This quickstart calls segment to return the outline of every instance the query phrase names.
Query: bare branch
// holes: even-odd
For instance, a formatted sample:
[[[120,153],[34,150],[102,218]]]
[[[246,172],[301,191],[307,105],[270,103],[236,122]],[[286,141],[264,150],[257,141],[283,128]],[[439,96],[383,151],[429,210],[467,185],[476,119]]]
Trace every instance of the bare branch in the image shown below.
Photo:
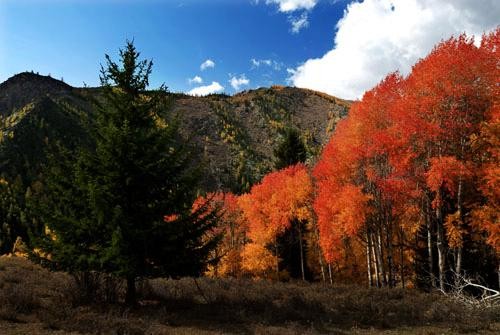
[[[452,285],[447,285],[452,288],[448,293],[443,290],[439,290],[445,295],[455,300],[472,307],[481,309],[495,307],[500,307],[500,291],[495,290],[480,284],[473,282],[473,280],[462,275],[455,273],[455,283]],[[466,288],[473,287],[482,290],[482,295],[479,297],[466,292]]]

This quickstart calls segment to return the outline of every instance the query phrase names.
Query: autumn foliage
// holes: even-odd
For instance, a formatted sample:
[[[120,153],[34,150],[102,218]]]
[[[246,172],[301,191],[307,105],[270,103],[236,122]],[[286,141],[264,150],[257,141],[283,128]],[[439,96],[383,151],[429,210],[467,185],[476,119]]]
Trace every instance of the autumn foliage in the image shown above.
[[[321,245],[327,262],[337,261],[345,239],[358,239],[365,248],[369,283],[393,285],[403,281],[409,267],[408,260],[415,258],[421,237],[428,229],[428,273],[439,273],[439,284],[443,288],[448,275],[445,270],[450,267],[456,272],[461,272],[466,240],[477,239],[475,228],[487,233],[487,242],[498,250],[498,86],[499,70],[498,65],[499,29],[484,38],[479,48],[472,39],[464,35],[440,43],[430,54],[415,65],[408,77],[404,78],[397,73],[391,74],[353,105],[347,118],[339,124],[314,171],[318,187],[315,205],[319,225]],[[438,251],[438,269],[434,269],[433,255]]]
[[[314,167],[300,163],[268,174],[246,194],[239,195],[218,193],[207,196],[223,212],[217,232],[225,236],[216,256],[222,260],[211,273],[222,276],[244,276],[282,278],[280,243],[290,232],[300,237],[288,243],[300,243],[300,259],[304,278],[304,263],[315,263],[312,278],[346,278],[369,282],[369,286],[435,285],[444,289],[455,273],[476,271],[470,257],[488,257],[495,262],[500,262],[500,162],[499,55],[500,29],[482,37],[480,45],[464,34],[439,43],[429,55],[416,63],[408,77],[393,72],[351,106],[348,117],[338,123],[334,132]]]
[[[245,247],[243,260],[245,269],[251,272],[255,270],[260,273],[268,272],[277,267],[279,262],[277,252],[272,258],[273,244],[276,249],[276,239],[286,231],[292,228],[292,221],[308,221],[311,217],[310,205],[312,197],[312,183],[307,168],[302,164],[298,164],[266,175],[260,183],[252,187],[251,192],[240,197],[239,204],[249,225],[248,234],[249,242]]]

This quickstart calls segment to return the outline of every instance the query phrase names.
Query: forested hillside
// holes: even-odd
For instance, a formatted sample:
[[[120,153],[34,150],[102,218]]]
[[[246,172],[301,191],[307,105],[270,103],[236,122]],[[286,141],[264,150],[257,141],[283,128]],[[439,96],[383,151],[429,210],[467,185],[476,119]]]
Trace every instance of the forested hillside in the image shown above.
[[[230,96],[222,94],[205,97],[195,97],[182,94],[166,93],[165,97],[169,105],[165,118],[180,117],[182,131],[197,146],[201,160],[207,170],[204,183],[207,190],[228,189],[238,189],[241,178],[248,178],[250,183],[259,179],[272,168],[273,150],[281,141],[284,128],[291,127],[299,129],[308,146],[311,157],[317,153],[329,137],[337,121],[347,114],[350,102],[313,91],[288,87],[273,87],[249,91]],[[0,172],[12,179],[20,175],[28,186],[40,172],[40,167],[48,144],[60,141],[69,146],[87,142],[87,129],[93,121],[93,113],[102,99],[102,90],[98,88],[74,88],[57,79],[26,72],[12,77],[0,85],[1,144],[0,149],[1,164]]]
[[[202,167],[200,192],[223,190],[237,192],[247,190],[275,165],[274,149],[283,141],[287,129],[297,129],[307,146],[308,159],[313,160],[333,130],[338,120],[347,114],[350,102],[312,91],[285,87],[273,87],[244,92],[234,96],[218,95],[199,97],[161,92],[165,107],[162,116],[167,122],[178,120],[181,135],[193,148],[193,164]],[[105,101],[102,88],[74,88],[59,80],[46,76],[25,72],[15,76],[0,85],[0,104],[1,126],[0,149],[0,172],[4,181],[3,206],[5,215],[0,246],[1,252],[10,252],[18,235],[26,241],[34,223],[28,204],[31,194],[42,191],[48,157],[60,145],[71,151],[93,146],[92,135],[96,120],[96,112]]]

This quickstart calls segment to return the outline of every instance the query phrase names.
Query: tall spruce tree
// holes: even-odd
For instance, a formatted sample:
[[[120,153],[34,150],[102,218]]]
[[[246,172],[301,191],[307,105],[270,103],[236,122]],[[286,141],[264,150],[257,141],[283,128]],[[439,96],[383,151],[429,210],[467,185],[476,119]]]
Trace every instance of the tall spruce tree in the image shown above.
[[[205,233],[215,225],[217,213],[201,206],[196,212],[192,212],[191,206],[196,196],[199,171],[193,167],[191,150],[179,134],[178,122],[173,118],[166,122],[167,102],[166,90],[146,91],[152,67],[152,61],[139,60],[139,55],[132,42],[127,42],[126,48],[120,51],[120,62],[116,63],[106,54],[106,65],[101,70],[101,81],[104,98],[98,110],[94,128],[91,132],[94,138],[94,149],[81,149],[75,161],[68,151],[60,150],[46,171],[46,186],[43,197],[38,201],[42,221],[48,229],[46,234],[36,242],[41,251],[38,255],[51,255],[42,259],[51,267],[72,272],[95,271],[109,273],[127,279],[126,303],[136,303],[136,278],[165,276],[172,277],[201,275],[209,259],[209,253],[217,245],[217,238],[207,238]]]
[[[309,274],[309,270],[305,261],[307,245],[305,238],[307,222],[301,220],[293,219],[291,222],[291,228],[277,238],[276,252],[281,260],[280,268],[285,269],[292,278],[300,278],[305,281]],[[275,167],[278,171],[292,165],[305,162],[307,158],[307,148],[303,141],[299,130],[292,127],[286,127],[283,132],[283,139],[274,151],[275,161]]]
[[[275,160],[275,168],[278,170],[296,164],[300,162],[305,162],[307,157],[307,149],[301,137],[299,130],[291,127],[286,127],[282,135],[283,139],[274,151]]]

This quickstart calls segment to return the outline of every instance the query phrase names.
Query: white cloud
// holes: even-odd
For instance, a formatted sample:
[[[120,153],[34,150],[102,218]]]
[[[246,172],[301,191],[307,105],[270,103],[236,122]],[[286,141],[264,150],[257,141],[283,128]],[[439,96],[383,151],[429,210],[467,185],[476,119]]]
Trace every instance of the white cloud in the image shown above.
[[[291,29],[292,33],[296,34],[298,33],[304,28],[308,27],[309,24],[307,12],[303,12],[300,16],[296,17],[291,16],[289,19],[292,26]]]
[[[261,67],[259,66],[264,65],[271,66],[272,64],[272,60],[268,59],[263,59],[259,60],[254,58],[253,57],[250,61],[253,67]]]
[[[279,62],[275,60],[267,59],[257,59],[253,58],[249,61],[252,65],[252,69],[257,68],[261,66],[265,66],[272,67],[274,70],[279,71],[283,67],[283,63]]]
[[[295,34],[300,32],[304,28],[308,27],[309,23],[308,18],[308,11],[310,11],[315,7],[319,0],[267,0],[264,2],[268,5],[277,5],[280,12],[289,14],[288,20],[291,24],[291,32]],[[293,15],[292,13],[298,11],[302,12],[301,15]],[[260,0],[255,0],[254,3],[258,4]]]
[[[209,85],[203,86],[201,86],[194,88],[188,92],[189,95],[200,96],[204,96],[209,94],[222,92],[224,89],[223,85],[222,87],[218,82],[213,82]]]
[[[388,73],[399,69],[405,75],[411,70],[411,66],[420,58],[425,57],[439,41],[464,32],[479,38],[483,32],[493,29],[498,25],[500,14],[500,1],[491,0],[365,0],[362,2],[354,2],[347,6],[343,17],[337,24],[337,31],[332,49],[320,58],[309,59],[292,73],[290,79],[295,86],[314,89],[348,99],[360,98],[364,92],[372,87]]]
[[[249,84],[250,82],[250,80],[246,78],[246,77],[244,74],[239,77],[239,78],[235,76],[232,77],[229,81],[234,90],[238,91],[243,86],[245,86]]]
[[[215,62],[210,59],[208,59],[200,65],[200,70],[203,71],[206,69],[210,68],[214,68],[215,66]]]
[[[279,11],[284,12],[290,12],[300,10],[310,10],[315,7],[316,3],[317,5],[318,0],[266,0],[266,4],[275,4],[279,6]]]
[[[199,76],[194,76],[196,77],[190,78],[188,80],[189,84],[199,84],[203,83],[203,79]]]

